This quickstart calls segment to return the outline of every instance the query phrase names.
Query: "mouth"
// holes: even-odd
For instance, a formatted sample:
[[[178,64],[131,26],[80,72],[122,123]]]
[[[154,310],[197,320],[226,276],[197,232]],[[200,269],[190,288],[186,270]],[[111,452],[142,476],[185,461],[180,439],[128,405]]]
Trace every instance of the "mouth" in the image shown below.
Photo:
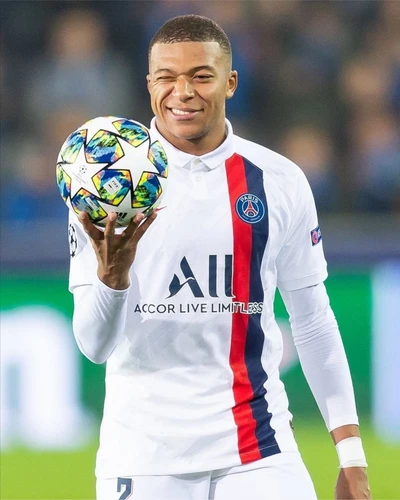
[[[195,118],[198,113],[202,110],[198,110],[187,108],[188,109],[174,108],[167,108],[170,113],[175,120],[180,121],[191,120]]]

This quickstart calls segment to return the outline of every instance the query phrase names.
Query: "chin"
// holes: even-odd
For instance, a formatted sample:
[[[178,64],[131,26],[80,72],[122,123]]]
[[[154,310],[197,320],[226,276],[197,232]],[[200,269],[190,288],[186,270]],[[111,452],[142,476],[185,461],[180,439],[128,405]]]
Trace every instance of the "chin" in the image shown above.
[[[192,141],[199,140],[206,135],[204,130],[197,127],[192,127],[169,127],[168,132],[172,135],[182,140]],[[185,128],[185,130],[182,129]]]

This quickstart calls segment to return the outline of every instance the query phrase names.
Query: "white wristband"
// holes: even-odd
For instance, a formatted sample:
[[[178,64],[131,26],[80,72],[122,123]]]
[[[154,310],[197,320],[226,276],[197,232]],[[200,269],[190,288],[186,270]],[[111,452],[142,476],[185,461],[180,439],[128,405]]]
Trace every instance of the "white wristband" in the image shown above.
[[[336,444],[336,448],[339,460],[339,468],[358,467],[367,467],[366,457],[363,449],[362,442],[360,437],[355,436],[348,438],[342,440]]]

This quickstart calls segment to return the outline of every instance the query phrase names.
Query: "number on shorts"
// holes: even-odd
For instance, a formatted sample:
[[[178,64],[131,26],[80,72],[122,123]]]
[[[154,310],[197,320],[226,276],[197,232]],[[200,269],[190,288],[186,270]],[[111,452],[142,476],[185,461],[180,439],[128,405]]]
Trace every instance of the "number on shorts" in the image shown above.
[[[123,488],[125,488],[122,494],[119,498],[119,500],[125,500],[127,499],[131,496],[132,492],[132,479],[128,478],[118,478],[117,485],[117,492],[121,492]]]

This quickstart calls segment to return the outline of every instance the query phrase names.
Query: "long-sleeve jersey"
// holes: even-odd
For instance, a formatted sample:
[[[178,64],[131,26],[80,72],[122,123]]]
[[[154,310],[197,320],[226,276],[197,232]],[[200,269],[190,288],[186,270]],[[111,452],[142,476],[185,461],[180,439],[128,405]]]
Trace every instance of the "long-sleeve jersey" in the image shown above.
[[[291,415],[285,390],[279,374],[283,346],[281,333],[274,317],[273,300],[278,286],[290,315],[294,339],[304,371],[329,430],[345,424],[358,423],[350,375],[339,332],[323,283],[327,276],[320,231],[311,190],[301,170],[287,159],[263,147],[235,136],[230,124],[226,122],[227,138],[214,152],[198,157],[179,151],[161,137],[153,122],[150,136],[163,142],[169,162],[168,186],[157,218],[140,241],[130,275],[130,288],[122,291],[111,290],[98,280],[96,258],[92,247],[74,214],[70,217],[71,230],[76,233],[77,244],[71,261],[70,288],[75,297],[74,330],[79,347],[88,358],[97,363],[106,361],[106,396],[96,471],[98,478],[140,474],[178,474],[230,467],[297,448],[290,426]]]

